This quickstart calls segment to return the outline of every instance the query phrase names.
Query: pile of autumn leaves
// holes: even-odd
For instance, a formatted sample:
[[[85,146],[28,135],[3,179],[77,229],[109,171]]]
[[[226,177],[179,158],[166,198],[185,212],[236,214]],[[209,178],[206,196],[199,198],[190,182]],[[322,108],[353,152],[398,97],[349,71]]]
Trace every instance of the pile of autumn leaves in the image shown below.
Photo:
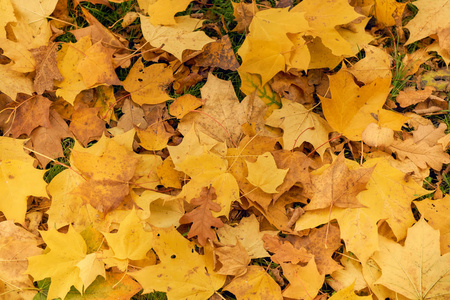
[[[239,67],[226,35],[216,42],[198,30],[202,22],[189,16],[173,17],[177,12],[184,11],[191,1],[138,0],[141,14],[130,12],[123,18],[124,29],[139,16],[144,40],[137,46],[142,53],[123,82],[118,79],[114,69],[129,66],[132,55],[124,39],[105,28],[87,10],[81,9],[90,26],[73,31],[78,42],[58,45],[50,41],[64,24],[46,19],[50,16],[69,21],[63,0],[0,0],[0,47],[3,51],[0,67],[0,128],[1,191],[0,210],[6,218],[0,225],[0,299],[27,299],[37,294],[32,282],[51,278],[48,298],[79,299],[81,293],[106,298],[129,298],[140,290],[166,292],[169,299],[205,299],[225,291],[240,299],[325,299],[329,296],[320,291],[325,282],[338,292],[331,299],[444,299],[450,295],[449,197],[412,201],[433,191],[421,187],[432,168],[437,174],[450,159],[446,151],[450,138],[443,123],[437,129],[429,120],[413,112],[397,113],[397,104],[387,100],[391,82],[391,58],[382,48],[368,45],[375,37],[364,30],[372,13],[380,26],[397,26],[398,33],[405,5],[392,1],[354,1],[350,7],[347,0],[323,1],[306,0],[291,8],[264,8],[253,3],[233,3],[238,31],[248,33],[238,53],[243,61]],[[450,5],[444,1],[417,1],[418,15],[408,23],[409,44],[432,35],[426,48],[406,56],[403,62],[412,76],[418,72],[420,64],[430,58],[427,51],[437,51],[447,63]],[[74,137],[76,141],[70,156],[70,166],[46,184],[43,179],[47,163],[63,155],[60,139]],[[399,94],[398,102],[401,107],[422,106],[422,111],[430,111],[439,94],[432,88]],[[231,83],[205,73],[215,67],[239,71],[246,99],[238,101]],[[201,100],[189,94],[177,98],[166,111],[169,86],[181,90],[204,79],[208,80],[201,90]],[[364,48],[365,58],[326,77],[322,68],[332,69]],[[314,92],[319,96],[322,114],[315,112]],[[413,202],[423,217],[417,222],[411,208]],[[166,120],[177,118],[175,130]],[[121,108],[123,115],[118,118],[113,108]],[[89,2],[109,5],[108,1],[98,0]],[[426,23],[431,16],[440,22]],[[113,86],[123,86],[115,94]]]

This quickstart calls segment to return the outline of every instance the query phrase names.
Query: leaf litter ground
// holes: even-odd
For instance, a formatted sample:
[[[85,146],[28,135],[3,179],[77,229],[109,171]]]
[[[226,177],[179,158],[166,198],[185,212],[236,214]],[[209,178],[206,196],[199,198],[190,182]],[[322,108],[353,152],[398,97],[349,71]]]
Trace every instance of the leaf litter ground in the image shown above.
[[[0,175],[0,299],[334,299],[448,299],[450,295],[450,180],[448,172],[450,74],[447,67],[450,62],[450,4],[448,0],[401,2],[390,0],[353,1],[341,0],[323,1],[113,0],[0,0]]]

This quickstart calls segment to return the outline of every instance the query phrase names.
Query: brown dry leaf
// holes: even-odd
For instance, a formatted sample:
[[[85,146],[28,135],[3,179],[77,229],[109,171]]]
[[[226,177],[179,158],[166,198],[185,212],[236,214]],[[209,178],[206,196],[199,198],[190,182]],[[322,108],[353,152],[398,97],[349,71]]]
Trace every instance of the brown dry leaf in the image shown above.
[[[94,140],[98,140],[106,131],[105,122],[98,117],[99,108],[82,108],[84,107],[74,110],[69,128],[79,142],[85,147],[86,147],[88,143]]]
[[[72,154],[71,159],[72,163],[83,176],[86,179],[74,189],[72,193],[81,197],[86,205],[88,203],[101,212],[109,212],[118,207],[120,204],[129,193],[129,183],[135,172],[138,160],[131,152],[113,140],[105,139],[106,145],[103,150],[98,148],[103,146],[100,142],[88,149],[72,150]]]
[[[419,125],[417,129],[418,130],[413,131],[413,139],[415,144],[417,144],[422,141],[426,142],[430,147],[431,147],[437,144],[439,140],[445,136],[445,132],[447,129],[447,125],[444,123],[440,123],[438,128],[437,128],[433,125]]]
[[[171,99],[166,90],[173,80],[172,70],[164,64],[153,64],[145,68],[141,58],[132,67],[127,77],[123,82],[124,87],[131,95],[132,100],[139,105],[148,104],[156,104],[164,102]]]
[[[299,262],[303,263],[307,263],[314,257],[312,254],[308,253],[306,249],[302,247],[298,249],[293,246],[290,242],[284,241],[277,236],[272,236],[267,234],[262,237],[264,242],[264,246],[267,251],[274,253],[271,257],[271,260],[277,264],[286,263],[298,264]]]
[[[199,243],[204,247],[209,239],[213,241],[217,238],[215,232],[210,228],[213,227],[220,228],[224,226],[223,222],[218,218],[213,217],[211,211],[219,212],[221,210],[221,206],[217,203],[212,201],[217,198],[214,187],[209,188],[203,188],[198,198],[191,199],[190,203],[193,205],[199,205],[194,210],[181,217],[179,223],[184,224],[193,223],[188,234],[188,239],[197,235]]]
[[[95,86],[103,84],[112,85],[122,85],[116,74],[115,69],[112,64],[112,54],[116,51],[114,50],[103,46],[102,42],[97,42],[87,49],[84,53],[85,54],[84,58],[79,61],[76,71],[82,75],[84,81],[87,88],[95,87]]]
[[[429,199],[425,199],[421,201],[414,201],[414,203],[417,207],[422,215],[434,229],[440,230],[440,244],[441,254],[445,254],[450,252],[450,196],[445,194],[445,198],[434,200]]]
[[[359,193],[365,190],[374,168],[363,168],[351,170],[346,166],[343,151],[330,166],[325,169],[320,175],[312,175],[311,181],[312,183],[311,187],[307,187],[310,194],[311,192],[311,202],[303,208],[306,210],[322,209],[329,207],[351,208],[364,207],[358,200],[356,197]]]
[[[55,110],[51,109],[50,112],[50,128],[43,127],[39,127],[32,131],[30,137],[33,145],[33,149],[36,151],[35,154],[41,165],[44,167],[50,162],[50,158],[54,159],[64,156],[63,150],[61,144],[61,140],[67,137],[73,137],[72,133],[70,132],[67,124]],[[43,154],[46,156],[39,155],[39,153]]]
[[[204,48],[202,53],[195,57],[195,61],[196,65],[204,67],[218,67],[222,69],[227,70],[236,71],[239,66],[239,64],[232,48],[231,42],[227,34],[219,40],[212,43],[207,44]]]
[[[232,30],[241,33],[247,32],[253,18],[253,17],[259,10],[256,4],[256,2],[252,1],[252,3],[248,3],[240,2],[238,3],[232,2],[234,13],[233,13],[237,23],[237,26]]]
[[[422,115],[445,114],[448,109],[448,102],[445,100],[439,97],[432,95],[430,95],[425,101],[418,104],[413,111],[421,115]]]
[[[57,61],[56,63],[57,53],[57,47],[56,43],[49,43],[49,45],[40,47],[36,49],[32,49],[31,51],[36,61],[36,75],[34,81],[34,87],[35,91],[39,94],[43,94],[46,90],[50,91],[54,89],[54,80],[59,81],[65,80],[57,67]]]
[[[38,245],[43,243],[42,239],[32,234],[20,226],[15,225],[13,221],[2,221],[0,224],[0,289],[3,293],[2,299],[32,299],[36,293],[33,283],[28,275],[23,273],[26,271],[28,263],[26,258],[32,256],[40,255],[43,251]],[[6,290],[2,290],[4,285]]]
[[[400,91],[396,99],[396,100],[400,105],[400,107],[405,107],[419,103],[424,101],[427,100],[435,89],[433,87],[427,86],[422,90],[410,89],[406,89],[402,91]]]
[[[314,255],[315,264],[320,274],[330,274],[337,270],[342,268],[332,257],[334,253],[341,245],[341,240],[340,231],[338,227],[334,225],[330,225],[328,231],[326,226],[319,228],[315,228],[310,231],[309,235],[303,236],[287,235],[286,240],[292,243],[295,248],[299,249],[303,248],[307,250],[308,253]]]
[[[270,83],[270,85],[274,91],[283,96],[283,98],[299,103],[309,108],[309,105],[313,104],[315,100],[314,99],[313,94],[315,90],[314,85],[310,84],[307,76],[295,76],[288,73],[279,72],[273,79]]]
[[[50,114],[49,109],[50,109],[51,101],[43,96],[37,95],[36,96],[29,98],[22,102],[17,104],[15,113],[13,116],[13,121],[11,127],[11,133],[14,138],[18,137],[22,134],[29,136],[34,129],[40,126],[47,128],[47,129],[51,127],[49,118]]]
[[[144,117],[144,110],[138,105],[133,102],[129,99],[126,99],[122,107],[122,112],[125,114],[118,120],[117,127],[122,129],[126,132],[136,127],[143,129],[147,128],[148,126],[147,122]]]
[[[424,141],[420,142],[416,144],[412,138],[409,138],[403,141],[399,140],[394,141],[389,147],[389,149],[396,153],[402,161],[406,156],[413,161],[418,167],[424,169],[428,166],[438,171],[442,169],[442,165],[445,164],[450,163],[450,156],[442,150],[442,147],[438,145],[430,146]]]
[[[91,26],[75,30],[71,32],[76,36],[77,40],[85,36],[90,36],[93,44],[94,44],[100,41],[107,47],[111,48],[120,49],[126,48],[126,46],[128,43],[124,38],[114,33],[110,30],[105,27],[93,16],[89,12],[89,11],[81,7],[81,9],[88,22]]]
[[[237,277],[244,275],[247,271],[248,264],[252,261],[246,250],[239,241],[237,238],[236,245],[232,246],[227,246],[221,247],[216,249],[215,252],[218,257],[218,261],[223,265],[217,272],[219,274],[236,276]]]

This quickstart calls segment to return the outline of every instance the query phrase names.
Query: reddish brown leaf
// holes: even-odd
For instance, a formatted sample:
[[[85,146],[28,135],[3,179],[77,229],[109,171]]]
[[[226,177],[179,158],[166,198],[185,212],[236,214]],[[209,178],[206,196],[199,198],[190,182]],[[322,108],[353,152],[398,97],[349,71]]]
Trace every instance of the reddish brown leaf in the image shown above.
[[[206,45],[202,53],[195,57],[195,61],[198,66],[207,67],[218,67],[227,70],[236,71],[239,66],[239,64],[232,48],[231,42],[227,34],[219,40],[215,42]]]
[[[188,234],[188,239],[197,235],[199,242],[202,246],[206,245],[207,239],[216,240],[216,235],[214,231],[211,227],[215,227],[219,228],[224,226],[223,222],[218,218],[213,217],[211,211],[219,212],[221,210],[221,206],[212,200],[217,198],[214,187],[208,188],[204,187],[200,193],[200,197],[192,199],[190,203],[199,207],[181,217],[179,221],[182,224],[193,223]]]
[[[30,135],[33,129],[37,128],[39,125],[50,129],[49,110],[51,101],[44,97],[37,95],[22,102],[17,104],[11,128],[11,133],[14,138],[18,137],[22,134]]]
[[[39,94],[43,94],[46,90],[50,91],[54,89],[53,80],[61,81],[65,79],[64,78],[57,67],[56,57],[57,57],[57,43],[50,43],[46,46],[42,46],[31,51],[36,61],[36,75],[34,81],[34,87],[35,91]]]
[[[85,147],[86,147],[88,143],[94,140],[98,140],[106,131],[105,122],[98,117],[99,108],[81,108],[74,110],[69,128],[75,136],[78,141]]]

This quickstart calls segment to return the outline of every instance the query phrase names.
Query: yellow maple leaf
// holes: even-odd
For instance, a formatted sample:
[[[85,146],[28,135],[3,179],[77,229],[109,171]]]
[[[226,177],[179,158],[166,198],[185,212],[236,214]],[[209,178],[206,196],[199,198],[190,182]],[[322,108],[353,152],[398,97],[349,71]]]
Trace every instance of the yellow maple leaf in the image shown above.
[[[79,62],[77,66],[76,71],[82,75],[85,84],[87,88],[95,87],[95,86],[103,84],[112,85],[122,85],[116,74],[115,69],[112,64],[112,56],[115,51],[114,49],[103,46],[101,40],[90,47],[85,51],[85,55]]]
[[[173,80],[172,70],[170,68],[166,68],[165,64],[153,64],[147,67],[142,63],[142,59],[139,59],[132,67],[127,77],[123,82],[124,87],[131,95],[132,100],[139,105],[148,104],[156,104],[164,102],[171,99],[166,90]]]
[[[50,277],[52,280],[48,294],[49,299],[61,297],[64,298],[73,285],[77,290],[83,291],[83,286],[85,282],[90,284],[98,275],[105,277],[105,271],[103,265],[99,269],[92,256],[87,257],[87,246],[82,236],[74,230],[70,225],[67,234],[60,233],[54,229],[44,232],[40,232],[50,252],[40,255],[27,258],[29,263],[26,273],[32,275],[35,281],[41,280]]]
[[[64,79],[63,81],[55,83],[56,86],[61,88],[56,91],[56,95],[61,97],[69,103],[73,104],[77,95],[84,90],[88,88],[83,80],[82,75],[77,72],[77,66],[84,58],[84,52],[91,47],[92,43],[89,36],[85,36],[76,43],[63,44],[61,49],[57,55],[57,65],[60,72]]]
[[[7,219],[12,219],[16,222],[24,224],[25,220],[25,216],[27,209],[27,200],[28,196],[47,197],[46,183],[43,179],[44,173],[47,171],[35,169],[30,163],[19,160],[0,160],[0,193],[2,196],[0,202],[0,211],[2,211]]]
[[[2,92],[3,92],[14,100],[16,99],[17,93],[25,93],[31,95],[34,91],[33,83],[31,79],[24,74],[13,70],[12,68],[12,63],[6,65],[0,64],[0,88]]]
[[[354,289],[355,283],[353,282],[352,284],[347,287],[340,290],[331,297],[330,296],[329,300],[369,300],[373,299],[372,295],[364,296],[360,296],[356,295]]]
[[[325,151],[329,146],[328,139],[328,135],[331,129],[327,122],[322,118],[311,110],[306,109],[303,105],[286,99],[282,99],[283,107],[280,109],[274,111],[266,120],[266,124],[273,127],[279,127],[283,129],[283,142],[285,150],[291,150],[296,147],[300,147],[303,142],[309,142],[315,147],[317,152],[322,156]]]
[[[408,229],[408,233],[403,247],[389,239],[380,237],[380,251],[374,255],[374,259],[381,268],[383,274],[374,284],[381,284],[398,293],[410,299],[444,299],[450,297],[450,276],[449,272],[450,260],[450,253],[440,256],[439,231],[434,229],[422,218],[415,225]]]
[[[267,193],[278,193],[276,188],[283,183],[286,175],[289,169],[278,169],[274,159],[270,152],[265,153],[257,157],[257,161],[254,163],[247,161],[248,173],[247,180],[255,186]]]
[[[156,0],[148,6],[149,16],[150,22],[154,25],[176,25],[176,21],[174,15],[178,12],[184,11],[192,0]]]
[[[375,16],[378,22],[386,26],[392,26],[396,25],[396,21],[401,23],[403,12],[406,6],[406,3],[399,3],[394,0],[375,0]]]
[[[110,247],[114,253],[114,258],[120,260],[138,260],[145,259],[147,252],[152,248],[153,233],[144,230],[143,225],[134,208],[125,218],[121,223],[117,233],[103,233]]]
[[[209,298],[214,292],[221,288],[225,281],[226,276],[214,273],[212,261],[207,255],[199,255],[195,250],[195,246],[181,235],[176,229],[172,228],[163,229],[155,228],[154,230],[153,248],[160,259],[160,263],[152,266],[148,266],[137,272],[128,273],[133,277],[141,284],[144,289],[144,293],[153,292],[154,290],[166,292],[169,299],[182,299],[201,300]]]
[[[371,123],[375,123],[382,127],[386,127],[395,130],[400,130],[402,125],[408,118],[398,113],[386,110],[382,108],[387,98],[389,92],[390,78],[379,78],[367,85],[360,87],[354,82],[353,76],[343,69],[334,75],[330,76],[330,89],[332,98],[330,99],[319,96],[322,102],[323,111],[324,115],[331,127],[351,140],[361,140],[364,129]]]
[[[263,299],[282,300],[283,298],[280,287],[270,275],[260,266],[252,265],[247,268],[247,272],[243,275],[238,277],[235,277],[224,289],[234,294],[238,300],[245,299]]]
[[[175,25],[165,26],[155,26],[150,22],[150,18],[142,15],[140,16],[141,22],[141,26],[142,32],[146,40],[154,47],[160,47],[164,50],[174,55],[178,59],[182,62],[182,54],[185,49],[196,50],[200,50],[204,47],[202,46],[215,41],[210,38],[202,31],[193,31],[200,27],[202,23],[200,20],[185,16],[175,17],[176,23]]]
[[[310,259],[306,266],[302,267],[303,266],[298,265],[282,263],[283,273],[285,277],[289,280],[290,284],[283,292],[283,296],[285,297],[297,299],[306,299],[310,297],[312,298],[316,296],[319,290],[322,286],[325,278],[325,274],[321,274],[318,272],[316,264],[314,259]]]

